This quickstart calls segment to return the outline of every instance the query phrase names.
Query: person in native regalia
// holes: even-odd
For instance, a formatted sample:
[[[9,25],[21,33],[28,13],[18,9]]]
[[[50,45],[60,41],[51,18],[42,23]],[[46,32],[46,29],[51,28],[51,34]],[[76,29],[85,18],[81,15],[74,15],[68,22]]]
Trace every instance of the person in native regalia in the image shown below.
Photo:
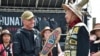
[[[83,15],[81,11],[82,11],[82,7],[89,1],[87,0],[83,0],[78,3],[75,2],[74,4],[68,4],[70,5],[64,4],[62,4],[63,9],[64,7],[65,13],[65,18],[68,25],[68,28],[70,29],[68,29],[66,38],[65,43],[65,47],[64,56],[88,56],[89,52],[89,33],[87,27],[82,21],[83,21],[82,17]]]

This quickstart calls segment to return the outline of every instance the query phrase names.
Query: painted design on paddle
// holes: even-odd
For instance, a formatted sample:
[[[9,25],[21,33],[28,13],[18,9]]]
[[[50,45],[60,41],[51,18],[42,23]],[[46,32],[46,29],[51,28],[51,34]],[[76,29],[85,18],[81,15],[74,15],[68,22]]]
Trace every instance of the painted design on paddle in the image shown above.
[[[43,48],[42,52],[40,52],[44,55],[45,55],[49,52],[50,48],[51,48],[57,43],[55,43],[57,39],[57,38],[60,33],[58,30],[55,30],[51,36],[49,38],[47,42]]]

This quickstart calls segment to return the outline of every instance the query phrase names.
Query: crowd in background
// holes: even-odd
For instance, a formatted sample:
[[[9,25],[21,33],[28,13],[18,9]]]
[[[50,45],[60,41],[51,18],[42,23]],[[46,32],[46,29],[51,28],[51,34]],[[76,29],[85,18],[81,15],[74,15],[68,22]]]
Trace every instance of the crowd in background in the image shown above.
[[[45,17],[44,15],[42,18],[35,18],[35,22],[36,20],[35,24],[35,28],[39,30],[40,31],[42,31],[46,25],[47,26],[51,27],[51,29],[54,29],[58,27],[59,25],[54,18],[50,18],[50,19]]]
[[[23,26],[19,29],[17,31],[12,37],[12,34],[8,31],[10,30],[4,29],[2,31],[2,27],[0,30],[0,55],[3,56],[37,56],[41,55],[39,54],[42,49],[45,42],[49,37],[51,33],[54,29],[58,27],[57,23],[58,22],[54,21],[54,18],[50,20],[50,21],[49,23],[45,17],[39,21],[39,22],[38,26],[39,25],[38,29],[40,30],[38,30],[34,28],[35,24],[35,20],[34,15],[31,11],[26,11],[21,15],[21,19],[23,23]],[[49,56],[57,56],[62,54],[62,51],[59,43],[57,43],[54,47],[52,51],[47,55]],[[42,22],[42,26],[41,24]],[[46,29],[47,28],[49,29]]]
[[[41,19],[41,21],[39,21],[39,24],[38,24],[40,27],[38,27],[39,31],[37,29],[34,28],[34,22],[36,21],[34,20],[34,14],[31,11],[26,11],[21,15],[21,18],[23,23],[23,27],[21,27],[20,29],[17,30],[17,32],[15,33],[14,37],[12,37],[12,34],[9,32],[9,30],[5,29],[2,30],[2,27],[0,27],[0,56],[39,56],[40,51],[40,53],[45,43],[46,40],[48,39],[52,31],[55,29],[59,26],[58,26],[56,21],[54,21],[54,18],[52,18],[50,22],[49,21],[47,21],[47,19],[45,17],[43,19]],[[89,36],[90,39],[89,39],[89,41],[87,41],[87,42],[89,42],[89,44],[90,46],[89,46],[90,48],[89,49],[90,49],[90,54],[91,56],[100,56],[100,23],[97,23],[97,24],[96,23],[93,29],[91,32],[87,33],[87,31],[86,31],[86,33],[83,32],[83,33],[86,34],[86,35],[83,36],[83,34],[82,34],[82,36],[85,37],[82,39],[82,41],[86,44],[85,42],[86,42],[86,40],[84,38],[86,38],[86,35]],[[63,52],[60,45],[59,42],[54,46],[54,48],[52,49],[52,51],[49,52],[48,56],[63,56],[63,53],[64,51]],[[69,25],[70,28],[72,28],[73,24]],[[78,21],[75,21],[76,23],[79,22],[80,20],[78,20],[78,18],[76,20],[78,20]],[[81,31],[85,31],[85,30],[81,30]],[[90,33],[90,35],[87,35],[88,34]],[[67,19],[67,22],[68,22],[68,19]],[[82,32],[79,33],[79,34],[82,33]],[[78,36],[80,37],[81,35]],[[66,15],[65,17],[67,17]],[[82,52],[79,50],[80,52]],[[41,23],[42,23],[42,26]],[[88,48],[88,47],[85,47]],[[84,27],[83,27],[85,29]],[[14,38],[12,39],[12,38]],[[87,39],[88,40],[88,38]],[[88,45],[88,43],[87,44]],[[89,53],[89,51],[88,52]],[[86,29],[87,30],[87,29]],[[87,34],[86,33],[87,33]],[[80,40],[79,40],[80,41]],[[84,40],[84,41],[83,41]],[[80,43],[81,44],[81,43]],[[81,46],[82,47],[82,46]],[[88,50],[88,49],[87,49]],[[83,50],[82,51],[83,51]]]

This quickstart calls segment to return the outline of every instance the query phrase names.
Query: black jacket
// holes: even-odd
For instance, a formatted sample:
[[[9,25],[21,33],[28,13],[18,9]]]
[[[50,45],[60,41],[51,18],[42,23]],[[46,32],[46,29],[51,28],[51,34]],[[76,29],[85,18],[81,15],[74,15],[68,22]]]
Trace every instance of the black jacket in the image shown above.
[[[90,44],[90,51],[91,53],[94,52],[92,53],[100,51],[100,43],[94,44],[94,41],[91,41]],[[96,41],[99,40],[99,37],[97,37]]]
[[[77,56],[88,56],[89,52],[89,34],[85,27],[83,26],[80,27],[77,37],[78,35],[77,43],[78,41],[77,46]]]
[[[16,32],[16,33],[14,37],[13,49],[14,53],[13,51],[14,55],[15,56],[39,56],[39,53],[41,49],[41,40],[39,34],[39,32],[35,29],[31,30],[27,30],[23,28],[22,28],[20,29]]]

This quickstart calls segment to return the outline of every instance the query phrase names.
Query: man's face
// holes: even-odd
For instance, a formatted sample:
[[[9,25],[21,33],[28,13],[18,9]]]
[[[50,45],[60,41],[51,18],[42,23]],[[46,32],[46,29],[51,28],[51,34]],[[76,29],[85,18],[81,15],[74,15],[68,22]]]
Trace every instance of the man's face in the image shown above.
[[[96,30],[95,32],[96,36],[100,38],[100,30]]]
[[[23,19],[23,22],[24,26],[28,27],[29,28],[33,28],[35,23],[35,22],[34,18],[32,18],[28,20],[27,19]]]
[[[65,17],[67,23],[68,23],[72,20],[72,16],[75,14],[70,10],[67,10],[65,14],[66,14]]]

